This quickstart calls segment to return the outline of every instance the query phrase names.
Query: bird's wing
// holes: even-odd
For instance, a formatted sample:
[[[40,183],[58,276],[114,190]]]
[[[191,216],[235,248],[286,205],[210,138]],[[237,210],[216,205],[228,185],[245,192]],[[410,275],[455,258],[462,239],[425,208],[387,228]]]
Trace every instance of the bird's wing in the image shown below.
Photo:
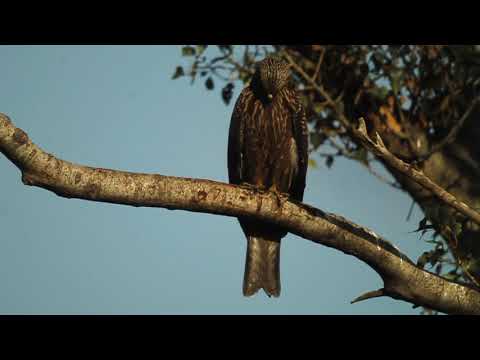
[[[305,110],[295,91],[292,97],[292,108],[293,134],[297,147],[299,160],[298,161],[298,170],[297,175],[292,185],[291,194],[293,198],[299,201],[303,200],[304,191],[306,183],[306,177],[308,166],[308,132],[306,114]]]
[[[244,139],[245,119],[247,113],[246,108],[249,88],[245,88],[240,95],[236,103],[232,114],[229,132],[228,147],[228,168],[229,182],[233,184],[240,184],[242,181],[243,168],[242,164]]]

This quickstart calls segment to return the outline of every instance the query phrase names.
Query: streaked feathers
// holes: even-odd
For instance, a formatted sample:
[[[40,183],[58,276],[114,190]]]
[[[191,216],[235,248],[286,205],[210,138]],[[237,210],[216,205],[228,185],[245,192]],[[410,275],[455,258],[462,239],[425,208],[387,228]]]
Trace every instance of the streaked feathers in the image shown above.
[[[290,71],[288,65],[280,60],[268,58],[257,64],[255,73],[249,86],[244,88],[237,101],[232,116],[229,133],[228,156],[229,182],[235,184],[247,183],[266,188],[274,188],[278,191],[289,194],[298,201],[303,200],[308,159],[308,136],[305,112],[295,90],[290,87]],[[280,228],[251,220],[240,218],[240,224],[248,240],[244,282],[244,292],[246,296],[252,295],[262,287],[268,295],[279,296],[280,292],[279,262],[280,240],[288,233]]]

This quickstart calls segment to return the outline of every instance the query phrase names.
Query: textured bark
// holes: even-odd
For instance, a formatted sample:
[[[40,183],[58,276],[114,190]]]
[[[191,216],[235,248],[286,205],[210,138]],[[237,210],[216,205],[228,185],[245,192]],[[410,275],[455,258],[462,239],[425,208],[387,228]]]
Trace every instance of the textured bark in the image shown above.
[[[420,185],[424,189],[431,193],[431,195],[442,201],[441,205],[447,205],[461,213],[467,218],[473,221],[480,226],[480,214],[475,210],[457,198],[449,192],[434,182],[420,170],[393,155],[386,147],[378,133],[376,133],[376,143],[368,136],[364,119],[361,117],[359,129],[350,129],[355,137],[369,150],[384,161],[384,162],[390,169],[395,171],[416,184]]]
[[[410,260],[387,241],[374,233],[343,218],[293,201],[279,201],[275,194],[207,180],[171,177],[159,175],[134,173],[82,166],[58,159],[32,143],[24,131],[15,127],[5,115],[0,114],[0,151],[22,171],[22,180],[25,184],[45,188],[63,197],[137,206],[157,207],[232,216],[250,217],[284,227],[296,235],[356,257],[371,266],[383,278],[384,288],[364,297],[387,296],[450,314],[480,314],[480,293],[470,287],[449,281],[427,271],[420,269]]]
[[[302,55],[297,62],[287,55],[294,68],[317,93],[313,103],[327,102],[349,134],[352,142],[359,143],[351,129],[353,120],[363,116],[367,118],[367,127],[372,138],[379,133],[388,151],[397,157],[415,163],[416,169],[408,164],[401,170],[376,152],[379,159],[398,182],[403,190],[410,194],[422,209],[426,217],[433,225],[435,229],[446,241],[453,255],[471,282],[480,288],[480,220],[479,216],[480,206],[480,127],[478,123],[480,115],[478,98],[469,95],[465,97],[472,99],[463,115],[457,120],[450,133],[439,143],[431,143],[424,127],[419,119],[409,119],[405,113],[397,116],[403,126],[403,136],[399,136],[381,120],[378,113],[379,105],[371,96],[363,95],[363,100],[357,103],[357,98],[365,75],[362,69],[354,76],[355,65],[350,70],[347,65],[340,68],[334,67],[338,72],[331,71],[334,81],[317,81],[304,70],[308,62],[313,63],[314,55],[311,46],[289,47]],[[417,170],[433,183],[438,191],[433,191],[419,182],[414,172]],[[342,89],[341,101],[337,103],[329,93],[332,88]]]
[[[480,150],[478,142],[480,138],[480,129],[478,125],[479,113],[475,111],[467,120],[458,134],[455,142],[444,147],[435,152],[424,161],[417,164],[418,169],[430,179],[442,188],[446,190],[456,198],[478,212],[480,208]],[[458,211],[439,199],[426,189],[420,186],[410,177],[403,174],[384,161],[387,168],[402,186],[420,206],[437,231],[446,239],[451,250],[473,282],[480,285],[480,227],[476,221],[468,221],[468,216],[462,216]],[[400,148],[391,135],[383,133],[382,137],[387,148],[393,152],[400,152]],[[411,139],[419,139],[425,148],[430,147],[421,131],[417,131],[415,127],[410,128]],[[455,228],[455,224],[462,224],[461,232]]]

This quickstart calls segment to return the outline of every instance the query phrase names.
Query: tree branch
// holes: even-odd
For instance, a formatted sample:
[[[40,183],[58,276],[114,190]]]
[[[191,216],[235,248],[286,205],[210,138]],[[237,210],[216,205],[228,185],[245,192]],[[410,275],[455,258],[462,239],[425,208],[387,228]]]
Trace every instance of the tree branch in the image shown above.
[[[384,289],[382,289],[384,288],[368,292],[362,295],[351,301],[351,304],[357,303],[359,302],[373,298],[386,296]]]
[[[284,227],[294,234],[354,256],[368,264],[382,277],[384,284],[382,295],[390,297],[451,314],[480,314],[480,293],[468,286],[449,281],[419,268],[393,245],[371,231],[336,215],[327,213],[304,204],[292,201],[278,202],[275,194],[263,191],[206,180],[173,177],[151,174],[133,173],[78,165],[55,158],[32,143],[24,131],[14,126],[7,116],[0,114],[0,151],[21,170],[23,182],[27,185],[37,186],[52,191],[62,197],[129,205],[175,209],[237,217],[251,217]]]
[[[476,223],[480,225],[480,213],[479,213],[441,187],[431,180],[419,170],[415,169],[412,165],[406,163],[390,152],[383,143],[378,133],[376,142],[371,140],[368,135],[366,129],[365,121],[361,118],[358,130],[353,126],[342,111],[338,107],[337,102],[333,100],[323,86],[317,84],[292,58],[286,51],[284,55],[292,66],[306,81],[310,83],[319,94],[325,98],[327,102],[334,110],[337,115],[339,120],[349,133],[358,140],[369,150],[382,159],[389,165],[408,177],[427,190],[431,191],[435,196],[448,205],[452,207]],[[459,127],[453,130],[447,137],[445,144],[454,139]],[[476,105],[478,100],[476,99],[463,117],[466,118]],[[460,121],[461,125],[465,119]]]
[[[461,118],[454,124],[446,137],[439,142],[433,145],[431,149],[428,152],[428,153],[418,157],[415,161],[418,162],[422,162],[426,160],[435,153],[439,151],[456,140],[458,134],[463,127],[464,123],[468,119],[472,112],[480,101],[480,96],[477,96],[471,103]]]
[[[387,164],[391,166],[401,173],[406,175],[420,185],[431,192],[438,198],[445,203],[449,205],[479,225],[480,225],[480,214],[463,202],[459,200],[454,196],[428,178],[421,170],[418,170],[413,166],[399,159],[387,149],[378,133],[376,133],[377,138],[374,142],[368,135],[364,118],[359,118],[359,128],[354,130],[355,135],[362,143],[365,147],[384,160]]]

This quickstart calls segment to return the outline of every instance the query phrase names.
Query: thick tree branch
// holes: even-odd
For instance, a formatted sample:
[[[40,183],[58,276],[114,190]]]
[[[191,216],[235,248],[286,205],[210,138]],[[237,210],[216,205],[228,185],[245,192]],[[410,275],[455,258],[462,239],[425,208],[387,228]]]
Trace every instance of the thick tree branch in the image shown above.
[[[32,143],[24,131],[15,127],[5,115],[0,114],[0,151],[21,170],[24,184],[45,188],[63,197],[130,205],[177,209],[236,217],[240,216],[251,217],[284,227],[294,234],[354,256],[371,266],[383,278],[384,288],[376,293],[451,314],[480,314],[480,293],[468,286],[452,282],[419,268],[391,244],[374,233],[339,216],[327,213],[304,204],[288,201],[279,204],[276,196],[272,193],[206,180],[171,177],[149,174],[134,173],[82,166],[58,159],[42,150]]]

